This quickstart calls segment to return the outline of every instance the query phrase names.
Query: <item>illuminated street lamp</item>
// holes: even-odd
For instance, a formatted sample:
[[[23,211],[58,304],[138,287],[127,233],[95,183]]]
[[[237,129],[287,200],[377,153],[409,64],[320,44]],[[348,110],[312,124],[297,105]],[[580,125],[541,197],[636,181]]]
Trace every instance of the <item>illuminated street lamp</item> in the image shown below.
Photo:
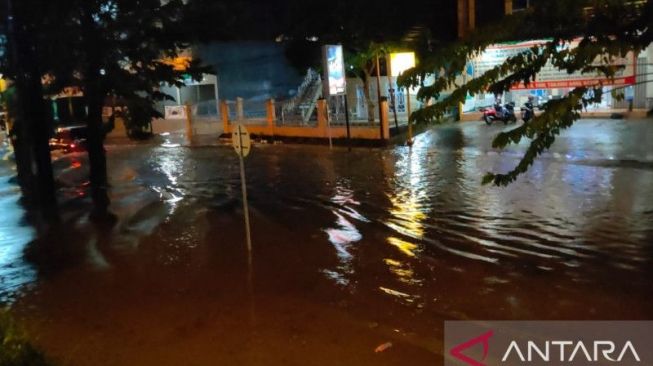
[[[390,57],[391,61],[391,74],[393,77],[397,77],[407,70],[411,68],[415,67],[415,52],[403,52],[401,53],[391,53]]]
[[[412,68],[416,66],[415,53],[413,52],[403,52],[399,53],[391,53],[390,58],[391,77],[397,77],[407,70]],[[412,145],[413,142],[412,137],[412,124],[410,118],[411,113],[410,94],[410,88],[406,88],[406,107],[408,119],[408,145]]]

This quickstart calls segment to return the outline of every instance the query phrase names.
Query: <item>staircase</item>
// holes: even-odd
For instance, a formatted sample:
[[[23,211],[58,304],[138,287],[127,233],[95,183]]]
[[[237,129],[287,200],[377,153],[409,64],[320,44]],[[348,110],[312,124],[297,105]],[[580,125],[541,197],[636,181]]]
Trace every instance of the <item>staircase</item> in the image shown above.
[[[297,93],[294,97],[283,104],[282,109],[283,116],[296,116],[300,117],[302,123],[307,123],[315,109],[317,100],[319,99],[322,94],[322,83],[320,75],[316,71],[309,69],[304,80],[298,89]]]

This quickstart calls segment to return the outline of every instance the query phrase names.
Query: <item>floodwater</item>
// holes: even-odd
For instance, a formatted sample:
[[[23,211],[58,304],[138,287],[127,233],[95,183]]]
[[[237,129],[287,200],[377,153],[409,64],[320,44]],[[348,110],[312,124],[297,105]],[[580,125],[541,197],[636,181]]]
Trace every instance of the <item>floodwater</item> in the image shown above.
[[[582,121],[566,132],[526,175],[507,188],[480,186],[485,171],[502,172],[515,165],[525,142],[500,153],[491,148],[491,137],[505,127],[469,123],[439,127],[420,135],[412,149],[403,146],[384,149],[329,149],[323,146],[257,145],[246,162],[253,241],[251,257],[246,252],[238,161],[232,148],[225,146],[182,147],[169,136],[147,143],[110,144],[108,148],[114,221],[92,222],[88,216],[90,205],[84,182],[86,163],[83,155],[64,156],[55,162],[61,197],[61,224],[43,224],[20,206],[9,162],[0,161],[0,295],[25,325],[39,347],[60,365],[442,365],[443,320],[475,319],[652,319],[653,309],[653,121]],[[374,350],[389,341],[393,345],[379,353]]]

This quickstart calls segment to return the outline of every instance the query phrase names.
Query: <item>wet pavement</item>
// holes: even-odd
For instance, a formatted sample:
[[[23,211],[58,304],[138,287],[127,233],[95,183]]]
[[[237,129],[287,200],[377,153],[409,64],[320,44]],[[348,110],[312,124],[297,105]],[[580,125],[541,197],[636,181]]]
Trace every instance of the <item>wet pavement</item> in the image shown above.
[[[552,148],[516,183],[506,188],[480,186],[485,171],[503,172],[516,164],[526,142],[499,153],[491,148],[491,137],[505,127],[472,122],[435,128],[417,137],[414,148],[331,150],[324,146],[257,145],[246,162],[252,220],[253,250],[250,267],[244,240],[238,161],[232,148],[225,146],[182,147],[169,138],[150,142],[108,145],[113,221],[93,222],[87,217],[90,205],[84,181],[87,166],[83,155],[68,155],[55,161],[61,197],[61,223],[41,224],[18,204],[19,191],[8,178],[13,174],[9,162],[0,161],[0,294],[51,358],[63,365],[442,365],[443,319],[652,319],[653,309],[653,121],[583,120],[564,133]],[[393,346],[379,353],[374,350],[388,341]]]

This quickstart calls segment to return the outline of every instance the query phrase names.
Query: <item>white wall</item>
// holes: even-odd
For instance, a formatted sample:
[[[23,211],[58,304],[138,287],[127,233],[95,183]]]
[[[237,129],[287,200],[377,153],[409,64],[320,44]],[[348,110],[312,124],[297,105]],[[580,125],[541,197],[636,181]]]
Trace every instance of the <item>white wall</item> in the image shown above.
[[[647,82],[646,86],[647,90],[646,96],[648,100],[648,108],[653,108],[653,64],[652,66],[653,60],[653,45],[651,44],[645,52],[647,56],[647,70],[638,70],[638,74],[642,72],[647,74]]]
[[[362,111],[359,105],[358,106],[359,99],[357,95],[357,90],[360,86],[361,90],[364,84],[362,80],[358,78],[347,78],[347,91],[349,107],[350,111],[352,112],[351,117],[356,119],[363,120],[367,120],[367,112],[364,108]],[[378,120],[377,87],[377,80],[375,76],[370,81],[370,96],[375,105],[374,109],[375,113],[375,119]],[[388,101],[390,104],[390,100],[388,92],[389,88],[389,82],[387,76],[383,76],[380,78],[381,90],[381,97],[388,97]],[[414,111],[418,109],[421,105],[416,96],[418,89],[411,89],[411,110]],[[398,110],[398,116],[400,120],[405,120],[407,115],[406,110],[402,111]],[[396,92],[396,78],[392,78],[392,82]]]

